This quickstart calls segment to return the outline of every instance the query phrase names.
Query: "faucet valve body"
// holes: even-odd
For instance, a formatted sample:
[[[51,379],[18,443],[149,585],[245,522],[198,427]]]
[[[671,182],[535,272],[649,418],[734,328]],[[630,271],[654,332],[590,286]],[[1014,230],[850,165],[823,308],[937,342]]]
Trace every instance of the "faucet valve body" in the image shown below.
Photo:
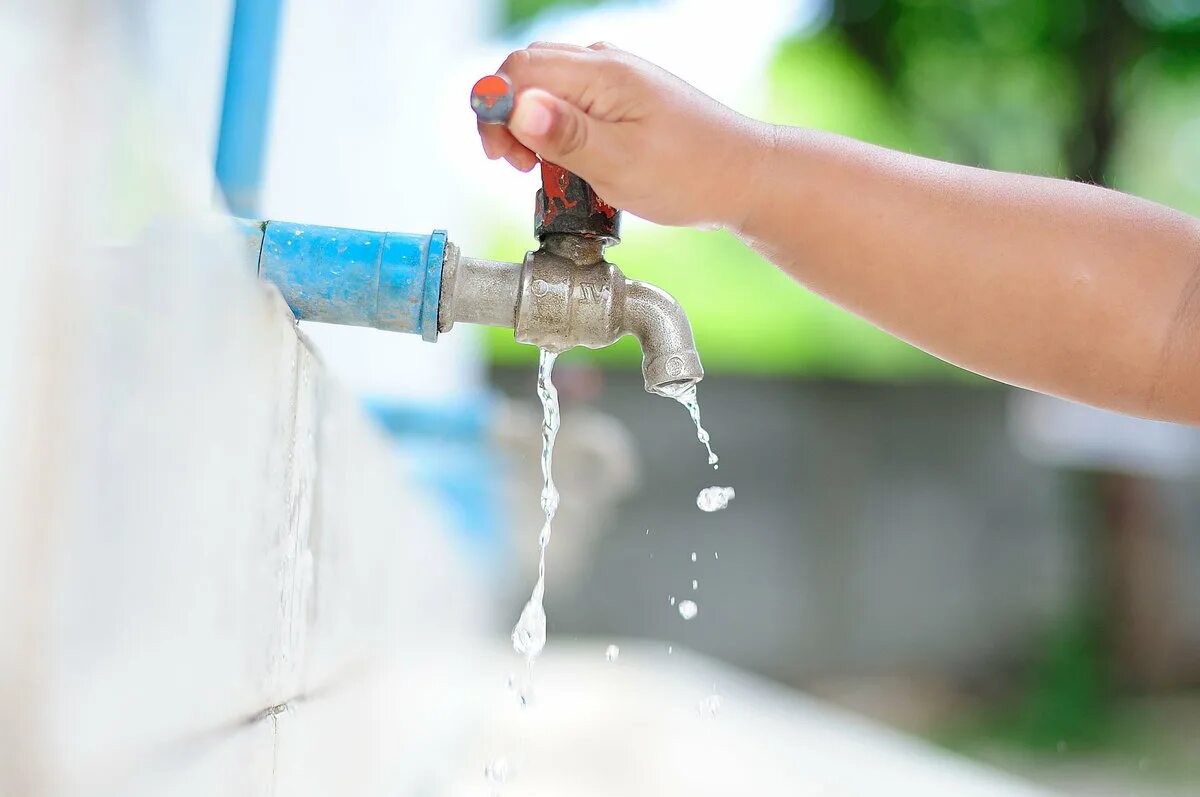
[[[611,344],[621,335],[618,310],[624,303],[625,279],[618,268],[604,260],[600,243],[565,234],[548,235],[540,250],[527,253],[523,267],[514,328],[516,340],[554,351],[561,351],[580,345],[591,348],[600,348]]]

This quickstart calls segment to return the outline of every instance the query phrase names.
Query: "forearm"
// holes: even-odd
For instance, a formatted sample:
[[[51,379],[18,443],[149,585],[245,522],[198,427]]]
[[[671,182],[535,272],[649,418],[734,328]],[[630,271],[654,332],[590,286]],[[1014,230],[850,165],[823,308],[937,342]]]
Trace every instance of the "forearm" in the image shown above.
[[[822,133],[780,128],[773,150],[756,171],[754,200],[738,231],[744,239],[806,286],[896,335],[944,359],[999,380],[1130,413],[1200,423],[1200,222],[1175,211],[1120,193],[1078,183],[962,167],[895,152]]]

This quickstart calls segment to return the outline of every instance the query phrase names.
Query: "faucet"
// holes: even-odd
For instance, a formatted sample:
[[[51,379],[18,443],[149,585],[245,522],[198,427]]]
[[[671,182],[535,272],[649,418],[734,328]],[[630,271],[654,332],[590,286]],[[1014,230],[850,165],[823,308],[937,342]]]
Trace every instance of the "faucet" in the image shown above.
[[[627,279],[618,267],[605,260],[605,248],[619,242],[620,213],[603,202],[583,179],[553,164],[542,163],[543,187],[536,192],[535,233],[542,246],[526,255],[521,265],[462,256],[452,244],[448,249],[443,268],[439,330],[447,331],[456,321],[513,327],[516,340],[559,352],[578,346],[601,349],[628,334],[637,337],[643,352],[642,368],[647,391],[668,394],[701,380],[703,372],[687,316],[677,302],[663,290],[643,282]]]
[[[467,257],[440,230],[427,235],[376,232],[271,221],[237,221],[259,276],[277,285],[298,319],[364,326],[418,334],[430,342],[460,322],[513,328],[516,340],[556,352],[579,346],[598,349],[632,334],[642,347],[645,389],[672,397],[704,378],[687,315],[670,295],[655,286],[628,278],[604,257],[607,247],[619,243],[621,213],[603,201],[586,181],[559,166],[541,162],[542,187],[536,193],[534,232],[541,245],[517,263]],[[477,82],[471,104],[484,122],[505,121],[512,106],[511,86],[496,75]]]

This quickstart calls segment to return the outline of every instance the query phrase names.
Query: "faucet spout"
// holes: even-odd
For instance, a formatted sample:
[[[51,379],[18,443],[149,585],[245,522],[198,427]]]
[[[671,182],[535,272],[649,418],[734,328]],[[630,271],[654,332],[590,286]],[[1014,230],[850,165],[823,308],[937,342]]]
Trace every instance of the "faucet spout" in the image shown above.
[[[643,351],[642,367],[646,391],[670,396],[703,379],[703,371],[687,316],[677,301],[661,288],[639,281],[626,280],[625,300],[621,332],[636,336]]]
[[[665,291],[645,283],[626,279],[619,268],[603,259],[604,242],[568,234],[547,234],[541,249],[528,253],[516,278],[514,265],[464,259],[445,268],[441,321],[443,332],[456,319],[513,326],[516,340],[559,352],[578,346],[602,349],[625,335],[634,335],[642,347],[645,388],[650,392],[671,395],[702,379],[703,373],[688,319],[679,304]]]

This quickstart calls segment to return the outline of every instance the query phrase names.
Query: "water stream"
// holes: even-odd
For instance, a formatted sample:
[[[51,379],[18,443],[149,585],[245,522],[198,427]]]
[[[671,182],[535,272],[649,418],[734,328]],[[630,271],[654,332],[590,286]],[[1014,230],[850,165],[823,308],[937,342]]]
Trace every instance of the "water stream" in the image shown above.
[[[705,447],[708,455],[708,462],[715,470],[719,468],[719,458],[712,448],[709,434],[702,425],[698,400],[697,383],[680,383],[659,388],[660,394],[673,399],[686,408],[696,428],[697,438]],[[732,487],[711,486],[702,490],[697,497],[697,507],[706,512],[718,511],[726,508],[735,495]]]
[[[559,495],[554,483],[552,473],[553,449],[560,422],[560,412],[558,394],[552,380],[552,371],[558,353],[540,349],[537,391],[543,410],[541,468],[544,481],[540,500],[544,521],[539,537],[539,553],[538,576],[530,598],[524,607],[512,632],[512,642],[515,650],[525,658],[530,667],[544,648],[546,640],[546,619],[544,604],[546,551],[552,532],[552,521],[559,505]]]
[[[697,383],[682,383],[674,386],[665,386],[659,389],[661,394],[673,399],[686,408],[695,425],[697,432],[697,439],[706,447],[708,458],[708,464],[712,465],[715,471],[718,467],[719,458],[711,447],[709,433],[702,427],[698,400]]]

